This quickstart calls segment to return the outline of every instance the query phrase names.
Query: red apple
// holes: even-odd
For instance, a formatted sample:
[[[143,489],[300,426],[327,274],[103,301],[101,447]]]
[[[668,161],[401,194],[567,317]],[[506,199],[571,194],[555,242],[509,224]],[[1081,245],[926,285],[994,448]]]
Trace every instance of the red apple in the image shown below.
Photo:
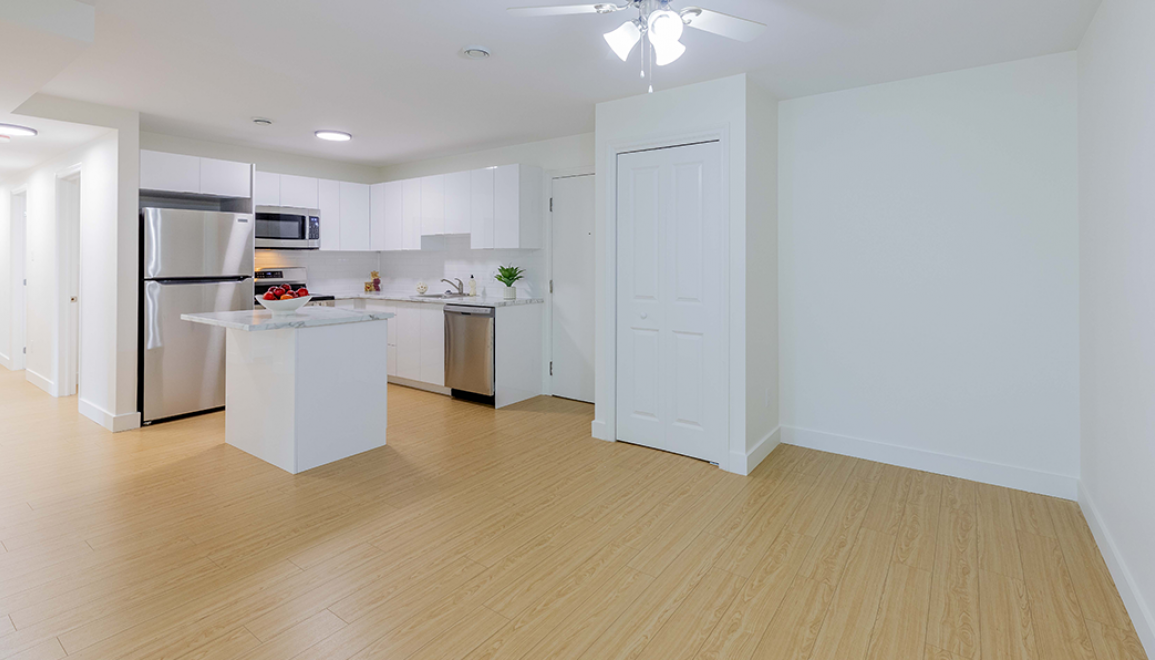
[[[301,297],[307,296],[309,295],[309,291],[304,287],[300,287],[296,292],[296,296]]]
[[[263,297],[264,300],[277,300],[278,296],[271,290],[265,293]]]

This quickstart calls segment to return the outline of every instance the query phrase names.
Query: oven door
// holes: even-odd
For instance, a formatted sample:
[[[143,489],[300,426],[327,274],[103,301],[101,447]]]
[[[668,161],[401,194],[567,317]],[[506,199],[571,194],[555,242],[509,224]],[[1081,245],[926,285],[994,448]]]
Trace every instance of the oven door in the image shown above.
[[[255,218],[256,226],[255,247],[260,248],[289,249],[318,249],[320,245],[320,211],[313,209],[303,209],[276,207],[257,207]]]

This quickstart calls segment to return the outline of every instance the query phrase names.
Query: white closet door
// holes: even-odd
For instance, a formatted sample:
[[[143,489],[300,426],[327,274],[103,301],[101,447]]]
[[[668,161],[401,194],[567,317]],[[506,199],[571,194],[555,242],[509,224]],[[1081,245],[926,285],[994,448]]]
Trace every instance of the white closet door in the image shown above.
[[[718,142],[619,155],[617,162],[617,298],[616,437],[621,440],[720,463],[727,452],[728,424],[726,305],[726,219],[721,212],[721,149]]]
[[[595,196],[594,175],[555,178],[552,183],[553,212],[551,216],[553,249],[551,311],[551,375],[552,393],[557,396],[588,402],[594,402],[595,379],[594,374],[595,246],[593,233],[594,225]]]

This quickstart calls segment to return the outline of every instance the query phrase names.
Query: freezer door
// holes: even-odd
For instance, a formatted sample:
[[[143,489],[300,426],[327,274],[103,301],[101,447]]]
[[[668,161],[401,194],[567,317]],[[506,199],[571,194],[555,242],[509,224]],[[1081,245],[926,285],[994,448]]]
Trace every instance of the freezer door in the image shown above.
[[[253,298],[253,283],[251,279],[240,281],[187,281],[174,283],[151,281],[144,283],[143,332],[142,417],[145,422],[220,407],[225,404],[225,329],[181,320],[180,314],[251,309]]]
[[[251,214],[224,213],[177,209],[146,208],[141,210],[142,221],[143,267],[142,279],[189,278],[210,278],[244,276],[252,276],[254,271],[254,222]]]

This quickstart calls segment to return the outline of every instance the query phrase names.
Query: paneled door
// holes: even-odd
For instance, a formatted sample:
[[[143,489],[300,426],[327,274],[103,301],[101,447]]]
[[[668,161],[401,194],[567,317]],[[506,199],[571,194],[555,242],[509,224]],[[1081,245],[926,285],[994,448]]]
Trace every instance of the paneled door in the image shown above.
[[[719,463],[727,450],[728,410],[726,313],[726,229],[721,190],[721,147],[717,141],[699,144],[622,154],[617,159],[616,439]]]

